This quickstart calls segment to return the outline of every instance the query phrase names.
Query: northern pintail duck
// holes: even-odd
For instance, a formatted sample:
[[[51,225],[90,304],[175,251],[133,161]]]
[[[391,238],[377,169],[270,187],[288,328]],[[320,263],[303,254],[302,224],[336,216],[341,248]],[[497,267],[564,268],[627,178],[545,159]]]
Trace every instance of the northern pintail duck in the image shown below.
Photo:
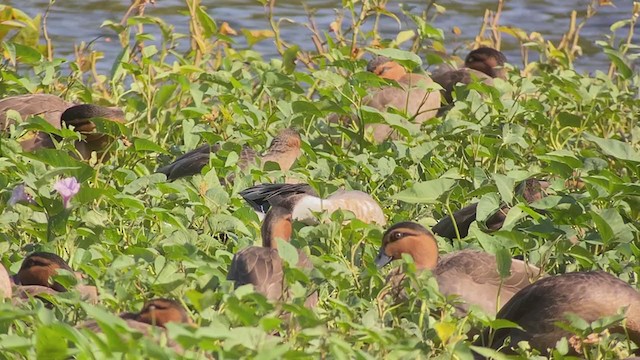
[[[310,224],[315,222],[316,218],[313,213],[325,211],[331,213],[338,210],[351,211],[356,218],[366,223],[376,223],[382,226],[386,225],[386,218],[378,202],[369,195],[361,191],[353,190],[338,190],[325,199],[320,198],[315,190],[307,184],[260,184],[244,190],[239,193],[258,213],[264,213],[272,206],[278,205],[290,208],[294,219]]]
[[[300,154],[301,139],[299,133],[293,129],[288,128],[283,130],[275,137],[267,151],[261,157],[252,149],[244,146],[240,155],[239,168],[244,171],[259,160],[261,167],[268,162],[274,162],[279,164],[281,170],[285,171],[289,170]],[[169,165],[159,168],[157,172],[165,174],[170,181],[183,177],[199,174],[208,163],[212,152],[220,151],[221,145],[217,144],[212,145],[206,144],[182,155]]]
[[[57,129],[61,129],[63,123],[74,127],[74,130],[84,135],[84,139],[75,142],[76,148],[83,159],[89,159],[93,151],[101,155],[112,144],[113,138],[105,134],[97,133],[95,123],[90,120],[96,118],[104,118],[116,122],[124,123],[124,114],[122,110],[114,107],[106,107],[90,104],[75,104],[64,100],[57,96],[48,94],[29,94],[9,97],[0,100],[0,130],[5,131],[13,122],[6,117],[9,110],[14,110],[19,113],[23,120],[30,116],[40,116]],[[54,142],[50,134],[39,132],[32,137],[19,142],[25,151],[33,151],[43,148],[54,148]]]
[[[432,234],[423,226],[413,222],[401,222],[392,226],[384,233],[381,247],[375,261],[378,267],[382,267],[396,259],[400,259],[402,254],[407,254],[412,257],[417,270],[431,270],[437,281],[441,293],[448,296],[457,294],[464,303],[455,305],[458,314],[462,315],[468,312],[470,305],[475,305],[481,308],[486,314],[495,315],[501,304],[505,303],[519,291],[527,286],[540,275],[540,269],[519,260],[512,260],[511,269],[511,275],[502,280],[499,274],[495,256],[486,252],[471,250],[464,250],[445,255],[440,258],[436,241]],[[405,275],[398,268],[389,279],[393,286],[400,286]]]

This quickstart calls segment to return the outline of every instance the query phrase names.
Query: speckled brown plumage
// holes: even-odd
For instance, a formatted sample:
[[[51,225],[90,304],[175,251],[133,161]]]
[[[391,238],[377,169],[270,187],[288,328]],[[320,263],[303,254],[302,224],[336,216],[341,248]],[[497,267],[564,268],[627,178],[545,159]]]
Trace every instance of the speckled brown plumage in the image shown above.
[[[493,341],[489,346],[496,349],[502,346],[506,339],[510,337],[510,344],[514,345],[521,341],[528,341],[530,345],[546,354],[546,349],[555,347],[557,341],[564,337],[572,337],[569,332],[556,326],[554,322],[568,322],[564,315],[570,312],[584,319],[589,323],[601,318],[614,315],[623,307],[628,307],[626,313],[626,327],[631,340],[640,346],[640,293],[623,281],[605,272],[599,271],[568,273],[542,279],[519,292],[497,313],[496,318],[509,320],[519,325],[524,329],[501,329],[496,331],[493,337]],[[611,330],[615,332],[624,331],[619,326]],[[488,339],[487,332],[484,333],[484,341]],[[481,339],[477,345],[483,344]]]
[[[246,146],[243,146],[238,165],[239,169],[243,171],[257,162],[262,166],[269,162],[274,162],[279,164],[281,170],[285,171],[289,170],[300,154],[301,139],[299,133],[292,129],[284,129],[275,137],[267,151],[261,157],[252,149]],[[165,174],[168,180],[172,181],[184,177],[199,174],[202,170],[209,162],[210,153],[220,151],[220,144],[211,145],[207,144],[197,148],[177,158],[174,162],[158,169],[157,172]],[[233,182],[233,178],[227,178],[227,181]]]
[[[427,269],[431,270],[437,281],[441,293],[445,295],[458,295],[462,302],[455,305],[458,314],[462,315],[468,312],[470,305],[476,305],[488,314],[492,315],[496,313],[500,305],[505,303],[518,292],[540,276],[540,269],[534,266],[519,260],[512,260],[511,267],[511,275],[503,279],[499,275],[495,256],[484,252],[472,250],[465,250],[445,255],[439,258],[437,244],[431,233],[425,228],[418,224],[410,222],[397,223],[388,229],[383,236],[382,244],[376,262],[379,266],[383,266],[394,259],[399,259],[403,253],[411,255],[418,269],[423,270]],[[396,270],[388,280],[396,287],[401,286],[405,274]],[[394,289],[396,295],[402,292]]]

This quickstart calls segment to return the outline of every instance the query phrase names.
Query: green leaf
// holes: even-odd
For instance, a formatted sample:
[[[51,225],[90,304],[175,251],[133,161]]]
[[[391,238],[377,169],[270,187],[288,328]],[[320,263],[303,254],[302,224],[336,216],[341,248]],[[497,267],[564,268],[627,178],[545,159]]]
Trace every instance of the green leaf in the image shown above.
[[[160,153],[169,154],[170,153],[155,143],[149,140],[141,138],[134,138],[134,146],[137,152],[138,151],[143,151],[156,152]]]
[[[299,256],[298,251],[294,246],[287,241],[283,240],[284,239],[276,238],[277,244],[278,253],[282,259],[288,263],[292,267],[297,265]]]
[[[60,359],[66,359],[68,356],[68,348],[66,339],[63,337],[57,329],[58,325],[53,325],[47,326],[41,325],[37,330],[35,334],[36,342],[36,354],[39,359],[44,359],[44,358],[53,360]]]
[[[515,180],[507,176],[499,174],[493,174],[493,178],[499,191],[502,198],[505,202],[510,203],[512,202],[514,193]]]
[[[404,66],[410,69],[421,66],[422,64],[422,59],[416,54],[412,52],[398,49],[388,48],[383,49],[367,48],[366,50],[372,53],[380,56],[384,56],[392,59],[400,63]]]
[[[511,274],[511,266],[512,260],[511,255],[508,249],[502,247],[497,250],[495,255],[496,257],[497,269],[499,274],[502,279],[508,278]]]
[[[411,188],[402,191],[392,196],[392,199],[410,203],[435,203],[444,194],[448,191],[456,184],[456,180],[450,179],[443,178],[439,179],[433,180],[414,184]]]
[[[596,143],[607,155],[617,158],[617,159],[635,162],[640,162],[640,153],[634,150],[630,144],[626,143],[613,139],[603,139],[587,133],[585,133],[584,138],[589,141]]]

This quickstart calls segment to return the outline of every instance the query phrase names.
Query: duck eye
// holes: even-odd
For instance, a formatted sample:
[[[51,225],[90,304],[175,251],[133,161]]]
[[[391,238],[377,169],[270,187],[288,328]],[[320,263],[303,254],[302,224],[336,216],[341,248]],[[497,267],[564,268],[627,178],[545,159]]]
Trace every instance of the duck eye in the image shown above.
[[[398,240],[404,237],[404,234],[400,232],[397,232],[393,234],[393,238],[394,240]]]

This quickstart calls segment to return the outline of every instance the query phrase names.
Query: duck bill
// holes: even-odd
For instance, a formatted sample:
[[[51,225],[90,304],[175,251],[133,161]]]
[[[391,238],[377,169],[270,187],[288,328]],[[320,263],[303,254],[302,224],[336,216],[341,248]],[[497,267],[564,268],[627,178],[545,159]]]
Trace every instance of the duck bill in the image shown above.
[[[375,263],[378,268],[381,268],[390,263],[393,259],[392,257],[388,256],[385,252],[385,248],[381,247],[379,252],[375,259]]]

